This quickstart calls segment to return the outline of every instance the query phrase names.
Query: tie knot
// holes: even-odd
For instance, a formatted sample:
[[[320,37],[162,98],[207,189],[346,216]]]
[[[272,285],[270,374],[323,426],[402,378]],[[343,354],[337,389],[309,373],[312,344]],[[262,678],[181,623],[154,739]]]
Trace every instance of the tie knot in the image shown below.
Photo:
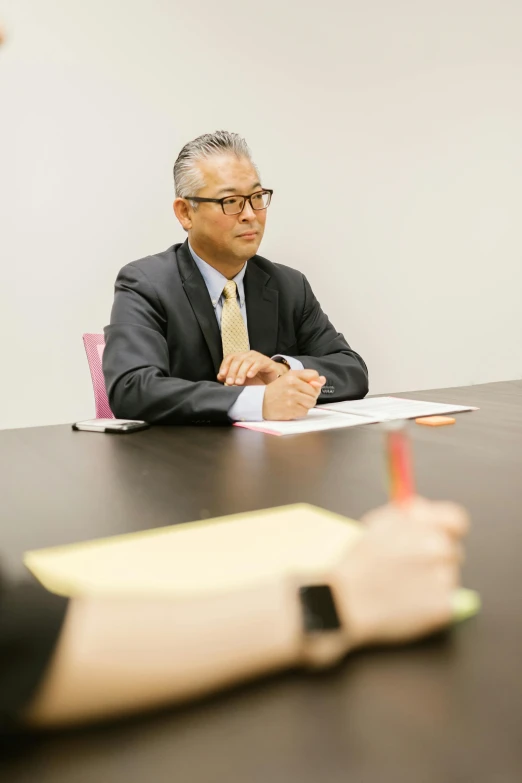
[[[228,281],[224,287],[223,292],[224,297],[228,300],[237,298],[237,286],[235,281]]]

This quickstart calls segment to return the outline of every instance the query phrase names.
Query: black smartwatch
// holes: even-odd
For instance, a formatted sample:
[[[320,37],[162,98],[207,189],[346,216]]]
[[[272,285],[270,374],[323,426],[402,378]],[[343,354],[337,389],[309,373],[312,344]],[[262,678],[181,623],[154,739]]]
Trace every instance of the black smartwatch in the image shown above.
[[[300,587],[298,592],[302,615],[303,637],[303,664],[309,668],[318,669],[325,668],[339,662],[349,650],[348,634],[342,624],[331,587],[327,584],[312,584]]]
[[[299,590],[299,594],[303,616],[303,629],[306,634],[339,630],[341,626],[337,609],[332,591],[329,585],[324,584],[303,586]]]

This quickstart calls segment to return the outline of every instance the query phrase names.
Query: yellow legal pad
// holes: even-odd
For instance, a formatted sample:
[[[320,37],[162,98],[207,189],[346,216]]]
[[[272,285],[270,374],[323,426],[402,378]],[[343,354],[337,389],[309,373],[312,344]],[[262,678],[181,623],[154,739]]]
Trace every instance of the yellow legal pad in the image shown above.
[[[67,596],[100,593],[168,594],[216,592],[259,582],[281,573],[311,574],[320,573],[337,561],[347,547],[357,540],[361,533],[361,525],[337,514],[306,504],[297,504],[222,517],[52,548],[28,552],[24,558],[25,565],[49,591]]]
[[[259,583],[283,573],[307,576],[321,575],[339,560],[347,549],[355,543],[362,534],[363,526],[342,516],[308,504],[296,504],[229,516],[29,552],[24,555],[25,565],[50,592],[70,597],[89,594],[120,595],[191,595],[224,591]],[[476,613],[470,610],[470,590],[457,592],[455,608],[458,618]]]

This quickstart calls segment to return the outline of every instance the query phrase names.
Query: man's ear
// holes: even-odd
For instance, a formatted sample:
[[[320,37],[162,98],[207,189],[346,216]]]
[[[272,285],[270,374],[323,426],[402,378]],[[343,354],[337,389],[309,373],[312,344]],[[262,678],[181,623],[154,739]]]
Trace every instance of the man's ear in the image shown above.
[[[176,198],[173,203],[173,209],[176,217],[186,232],[192,227],[191,212],[191,208],[187,200],[182,198]]]

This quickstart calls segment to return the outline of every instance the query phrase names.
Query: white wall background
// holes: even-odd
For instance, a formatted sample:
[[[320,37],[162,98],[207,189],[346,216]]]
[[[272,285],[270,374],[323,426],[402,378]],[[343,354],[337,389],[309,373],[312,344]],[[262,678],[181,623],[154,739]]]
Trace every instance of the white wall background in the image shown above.
[[[334,323],[369,363],[372,393],[522,378],[522,0],[266,0],[262,2],[193,0],[14,0],[0,5],[8,40],[0,54],[0,232],[1,338],[0,428],[73,421],[93,415],[92,391],[81,339],[83,331],[100,331],[108,321],[115,275],[123,264],[185,238],[172,213],[171,167],[181,145],[200,133],[222,128],[238,131],[248,139],[267,185],[276,189],[262,254],[303,270]]]

